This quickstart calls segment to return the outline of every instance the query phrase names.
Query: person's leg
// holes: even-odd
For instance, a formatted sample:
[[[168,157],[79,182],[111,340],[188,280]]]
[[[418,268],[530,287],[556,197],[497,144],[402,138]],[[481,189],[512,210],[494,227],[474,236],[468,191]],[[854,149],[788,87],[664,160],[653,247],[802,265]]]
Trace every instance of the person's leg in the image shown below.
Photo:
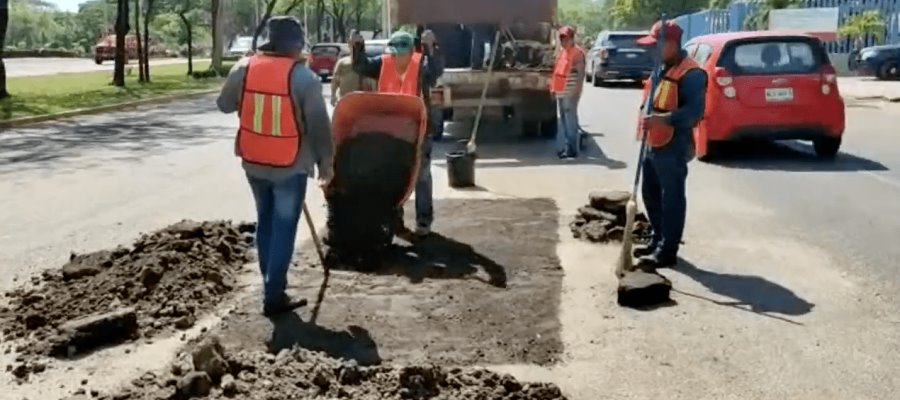
[[[268,263],[270,256],[273,199],[272,188],[272,183],[266,180],[252,177],[248,175],[247,179],[253,195],[257,214],[257,224],[255,236],[255,242],[258,253],[258,261],[261,274],[264,280],[265,280]]]
[[[426,138],[422,148],[422,155],[415,188],[416,232],[419,236],[429,234],[433,219],[433,184],[431,171],[432,157],[432,144],[430,139]]]
[[[657,258],[661,263],[672,264],[677,260],[677,255],[683,234],[686,216],[686,188],[687,164],[682,157],[668,156],[656,161],[658,174],[662,193],[662,239],[657,250]]]
[[[663,231],[665,223],[662,216],[663,211],[662,198],[662,188],[652,158],[648,157],[643,160],[642,179],[642,199],[650,222],[653,235],[651,242],[646,251],[640,256],[652,254],[659,246],[662,239]]]
[[[565,98],[566,108],[566,145],[569,155],[573,157],[577,157],[580,149],[579,146],[579,138],[577,114],[577,103],[574,97]]]
[[[567,149],[567,132],[566,134],[567,124],[566,120],[567,116],[565,105],[566,106],[564,99],[560,98],[557,101],[557,109],[558,113],[557,124],[557,136],[556,144],[557,152],[561,157],[566,155]]]
[[[270,257],[267,269],[265,285],[265,304],[271,306],[281,306],[284,298],[287,284],[287,272],[293,255],[299,219],[302,213],[302,207],[305,197],[307,182],[307,175],[295,175],[275,183],[273,189],[272,236],[270,247]]]

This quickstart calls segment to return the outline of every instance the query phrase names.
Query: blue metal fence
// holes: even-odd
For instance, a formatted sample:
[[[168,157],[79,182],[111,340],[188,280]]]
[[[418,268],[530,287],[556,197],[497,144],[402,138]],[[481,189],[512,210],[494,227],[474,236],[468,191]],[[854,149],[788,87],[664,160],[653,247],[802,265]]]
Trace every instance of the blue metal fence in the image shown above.
[[[695,37],[708,34],[739,31],[743,30],[745,20],[755,9],[757,1],[751,0],[739,1],[732,3],[727,9],[717,10],[707,10],[678,17],[674,20],[685,32],[683,38],[685,42]],[[850,17],[869,10],[879,10],[886,23],[885,36],[885,43],[900,43],[900,0],[805,0],[804,7],[813,8],[839,7],[839,25],[844,23]],[[849,53],[853,48],[853,42],[848,38],[840,38],[836,41],[826,44],[828,51],[832,53]],[[866,46],[875,44],[875,38],[871,37],[865,39]]]

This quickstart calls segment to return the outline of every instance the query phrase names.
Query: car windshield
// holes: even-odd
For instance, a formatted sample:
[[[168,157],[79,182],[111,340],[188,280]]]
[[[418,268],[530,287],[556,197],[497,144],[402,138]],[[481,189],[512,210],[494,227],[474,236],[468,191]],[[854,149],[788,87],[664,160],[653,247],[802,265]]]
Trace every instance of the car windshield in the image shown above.
[[[637,40],[643,35],[627,34],[611,34],[605,44],[607,46],[622,48],[631,48],[638,47]]]
[[[727,49],[719,61],[719,65],[736,74],[760,74],[764,75],[781,74],[807,74],[817,71],[827,60],[820,46],[815,41],[804,39],[782,39],[778,40],[756,41],[737,44]]]
[[[314,46],[311,51],[313,55],[320,56],[326,55],[335,56],[339,55],[339,48],[335,46]]]

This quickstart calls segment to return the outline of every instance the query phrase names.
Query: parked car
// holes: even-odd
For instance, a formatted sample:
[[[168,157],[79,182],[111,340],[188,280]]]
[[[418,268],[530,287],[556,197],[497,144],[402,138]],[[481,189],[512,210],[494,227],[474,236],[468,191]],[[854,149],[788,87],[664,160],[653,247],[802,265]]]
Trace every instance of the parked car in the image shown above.
[[[314,72],[318,74],[323,81],[327,80],[333,75],[335,66],[338,60],[343,57],[350,55],[350,50],[348,45],[340,43],[320,43],[312,46],[310,53],[310,62],[309,66]]]
[[[242,57],[250,53],[252,49],[253,36],[237,36],[232,42],[227,53],[227,56],[232,57]]]
[[[115,59],[116,42],[116,35],[112,34],[99,37],[94,47],[94,61],[97,65],[101,65],[104,61],[113,60]],[[126,35],[125,39],[126,57],[126,63],[130,60],[138,58],[136,35]]]
[[[637,44],[637,39],[648,34],[648,32],[620,31],[604,31],[599,33],[593,47],[588,53],[586,63],[586,81],[593,82],[594,86],[602,86],[606,80],[627,79],[639,82],[649,77],[654,65],[654,59],[651,53],[645,48]]]
[[[759,31],[716,34],[694,38],[684,46],[688,54],[704,68],[709,77],[704,118],[694,131],[696,154],[702,160],[709,160],[718,142],[747,138],[762,138],[776,140],[812,140],[816,154],[824,158],[833,158],[838,153],[845,127],[845,105],[838,89],[836,72],[821,41],[811,35],[774,31]]]
[[[389,41],[388,39],[377,39],[373,40],[365,40],[365,46],[364,51],[368,57],[375,57],[384,54],[386,48]]]
[[[856,70],[859,75],[874,76],[882,80],[895,80],[900,79],[900,45],[895,44],[893,45],[887,45],[867,47],[860,50],[857,56],[855,64]]]

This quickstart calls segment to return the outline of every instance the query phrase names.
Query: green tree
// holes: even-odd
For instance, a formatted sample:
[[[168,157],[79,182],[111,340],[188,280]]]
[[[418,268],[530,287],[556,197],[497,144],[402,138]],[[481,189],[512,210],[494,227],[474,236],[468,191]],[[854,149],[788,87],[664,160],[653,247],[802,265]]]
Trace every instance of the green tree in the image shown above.
[[[125,80],[124,69],[126,61],[126,45],[125,38],[130,28],[128,20],[129,14],[129,7],[128,0],[117,0],[117,14],[115,28],[116,38],[115,61],[113,80],[114,86],[125,87]]]
[[[580,37],[585,38],[592,38],[606,27],[609,22],[604,20],[604,4],[589,0],[561,0],[559,4],[558,21],[560,24],[569,25],[575,27]]]
[[[861,47],[866,37],[874,37],[877,43],[882,43],[885,34],[886,24],[879,10],[869,10],[849,17],[839,29],[839,33],[844,36],[853,39],[857,47]]]
[[[627,27],[645,29],[660,17],[664,12],[670,19],[680,15],[697,11],[707,8],[709,4],[709,0],[606,0],[612,2],[610,10],[614,27],[619,28]]]
[[[803,0],[764,0],[759,2],[750,14],[748,14],[744,22],[744,28],[750,30],[767,30],[769,23],[769,15],[772,10],[800,7],[803,3]]]
[[[9,96],[7,89],[5,64],[3,60],[3,53],[5,49],[6,32],[8,27],[9,17],[8,0],[0,0],[0,100]]]

